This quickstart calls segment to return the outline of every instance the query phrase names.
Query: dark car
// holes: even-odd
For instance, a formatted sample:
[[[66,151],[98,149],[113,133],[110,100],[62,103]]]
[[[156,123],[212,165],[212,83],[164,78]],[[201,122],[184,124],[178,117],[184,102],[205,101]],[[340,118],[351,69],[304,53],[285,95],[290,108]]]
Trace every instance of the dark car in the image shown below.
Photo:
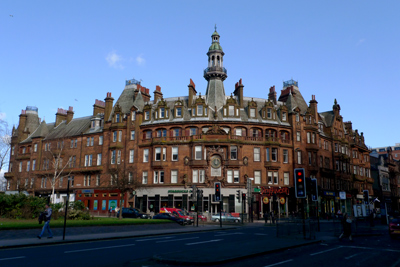
[[[122,208],[122,218],[136,218],[147,219],[151,219],[151,215],[138,210],[139,209],[131,208]],[[120,210],[117,214],[117,217],[119,217]]]
[[[400,237],[400,218],[393,218],[389,223],[389,234],[391,238],[394,238],[395,236]]]
[[[170,220],[176,222],[181,225],[185,225],[187,224],[186,220],[183,219],[175,216],[169,213],[160,213],[154,216],[153,215],[153,219],[165,219]]]

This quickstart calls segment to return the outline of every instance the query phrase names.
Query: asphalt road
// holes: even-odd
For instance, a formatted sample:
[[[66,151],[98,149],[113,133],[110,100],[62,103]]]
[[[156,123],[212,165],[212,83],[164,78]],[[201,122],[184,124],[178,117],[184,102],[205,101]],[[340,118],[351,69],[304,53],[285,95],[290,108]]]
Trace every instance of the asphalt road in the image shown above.
[[[134,238],[120,239],[104,241],[95,241],[67,244],[63,244],[35,247],[0,250],[0,266],[55,266],[107,266],[133,264],[135,262],[151,259],[153,255],[173,252],[177,252],[188,255],[194,250],[201,251],[212,248],[214,246],[223,246],[228,250],[233,246],[237,246],[244,242],[265,242],[269,234],[274,235],[274,229],[265,227],[263,228],[258,227],[256,228],[245,228],[233,230],[192,233],[190,234],[179,234],[154,237]]]
[[[284,238],[276,239],[276,229],[272,227],[245,227],[241,228],[222,231],[203,232],[146,237],[84,242],[0,250],[0,266],[119,266],[173,266],[153,260],[153,255],[162,255],[177,254],[189,260],[194,253],[206,257],[211,254],[225,256],[229,256],[242,250],[264,246],[272,242],[290,242]],[[340,241],[333,237],[329,238],[326,242],[292,249],[235,261],[215,266],[300,266],[400,266],[400,239],[392,240],[385,234],[381,236],[364,236],[356,237],[353,242],[346,240]]]

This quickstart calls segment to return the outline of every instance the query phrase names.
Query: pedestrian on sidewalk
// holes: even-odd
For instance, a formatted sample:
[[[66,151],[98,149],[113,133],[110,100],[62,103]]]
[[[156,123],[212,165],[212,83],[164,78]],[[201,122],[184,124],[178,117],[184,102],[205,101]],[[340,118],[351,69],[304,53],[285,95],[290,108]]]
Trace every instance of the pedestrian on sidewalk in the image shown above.
[[[120,209],[118,206],[115,208],[115,215],[117,218],[118,214],[118,213]]]
[[[267,225],[268,216],[268,212],[266,210],[264,214],[265,225]]]
[[[343,236],[348,236],[350,241],[353,241],[352,236],[352,220],[348,215],[347,213],[344,213],[342,220],[343,231],[341,235],[339,236],[339,240],[342,240]]]
[[[109,207],[108,213],[109,211],[109,217],[111,217],[112,213],[112,207]]]
[[[50,228],[50,222],[52,214],[52,210],[50,206],[47,204],[44,206],[46,207],[44,221],[45,219],[45,222],[41,232],[40,235],[37,236],[38,239],[41,239],[45,231],[46,230],[47,230],[49,239],[53,237],[53,234]]]
[[[271,220],[272,224],[275,224],[275,218],[274,211],[271,211],[270,216],[271,216]]]

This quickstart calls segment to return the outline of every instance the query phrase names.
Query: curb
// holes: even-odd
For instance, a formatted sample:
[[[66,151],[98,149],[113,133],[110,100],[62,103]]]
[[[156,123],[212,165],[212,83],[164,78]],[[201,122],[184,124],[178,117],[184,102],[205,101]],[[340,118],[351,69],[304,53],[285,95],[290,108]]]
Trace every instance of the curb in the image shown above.
[[[49,242],[38,243],[26,244],[22,244],[12,245],[6,246],[0,245],[0,250],[6,249],[19,248],[29,247],[36,246],[43,246],[63,244],[78,243],[88,242],[93,241],[110,240],[121,239],[125,239],[137,237],[145,237],[162,236],[174,234],[178,234],[195,233],[201,232],[222,231],[235,229],[237,228],[234,227],[230,228],[222,228],[216,229],[200,230],[196,230],[184,232],[173,232],[165,233],[143,234],[134,234],[121,236],[105,237],[97,237],[87,239],[75,240],[63,240],[59,241],[53,240]]]
[[[311,241],[307,243],[289,246],[265,251],[258,252],[236,257],[227,258],[215,261],[199,261],[195,262],[187,260],[180,260],[166,259],[161,256],[163,255],[155,255],[154,254],[153,259],[159,262],[173,264],[193,265],[202,266],[210,265],[223,264],[238,260],[241,260],[253,257],[258,256],[284,251],[290,249],[298,248],[299,247],[311,245],[323,242],[323,240],[317,240],[315,241]]]

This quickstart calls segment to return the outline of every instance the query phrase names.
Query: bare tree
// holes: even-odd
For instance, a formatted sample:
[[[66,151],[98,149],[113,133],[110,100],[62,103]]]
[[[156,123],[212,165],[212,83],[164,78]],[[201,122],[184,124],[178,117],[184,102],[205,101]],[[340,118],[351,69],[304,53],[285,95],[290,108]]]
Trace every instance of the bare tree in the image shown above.
[[[51,203],[55,203],[55,188],[56,184],[61,178],[69,176],[71,172],[67,172],[66,169],[70,162],[71,158],[65,155],[64,144],[64,140],[60,139],[45,144],[45,150],[43,160],[44,168],[49,171],[44,175],[50,182],[52,190],[51,199]]]
[[[11,132],[6,121],[2,120],[0,120],[0,173],[2,173],[3,169],[7,167],[9,162],[9,154],[11,146]],[[0,189],[2,189],[2,187],[5,187],[5,181],[0,176]]]
[[[109,169],[110,179],[109,181],[104,181],[104,185],[110,190],[117,190],[121,193],[121,197],[119,202],[119,206],[121,210],[119,214],[119,219],[122,219],[122,202],[127,194],[131,194],[135,189],[139,187],[139,183],[137,179],[136,170],[125,170],[120,164],[116,164],[116,165]]]

